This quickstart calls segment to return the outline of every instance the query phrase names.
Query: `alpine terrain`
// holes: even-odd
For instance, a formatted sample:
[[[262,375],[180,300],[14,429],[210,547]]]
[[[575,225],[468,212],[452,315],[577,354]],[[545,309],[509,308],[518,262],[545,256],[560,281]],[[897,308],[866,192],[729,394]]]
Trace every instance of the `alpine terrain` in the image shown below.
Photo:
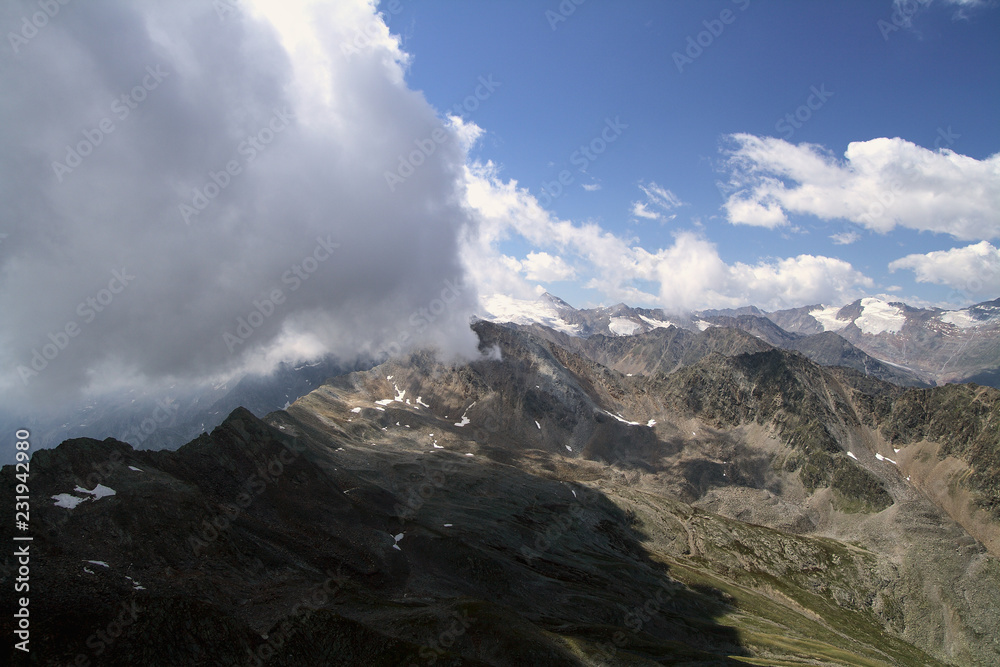
[[[88,665],[696,665],[987,665],[1000,663],[1000,391],[973,383],[932,386],[943,375],[915,341],[961,316],[901,310],[893,326],[872,334],[874,316],[891,317],[869,301],[834,311],[704,313],[685,320],[626,306],[583,312],[546,296],[525,313],[495,312],[473,324],[483,356],[471,363],[447,364],[428,351],[331,377],[286,407],[259,417],[243,407],[175,451],[138,449],[118,439],[76,438],[34,453],[31,462],[31,664]],[[984,305],[948,335],[995,326],[995,312]],[[19,564],[8,549],[1,584],[12,588]],[[9,601],[3,615],[4,634],[15,637],[15,610]],[[972,369],[971,357],[957,354],[948,368],[962,374]],[[15,496],[15,468],[2,471],[3,493]],[[906,340],[908,368],[886,357]],[[3,524],[8,544],[15,524],[11,505]]]

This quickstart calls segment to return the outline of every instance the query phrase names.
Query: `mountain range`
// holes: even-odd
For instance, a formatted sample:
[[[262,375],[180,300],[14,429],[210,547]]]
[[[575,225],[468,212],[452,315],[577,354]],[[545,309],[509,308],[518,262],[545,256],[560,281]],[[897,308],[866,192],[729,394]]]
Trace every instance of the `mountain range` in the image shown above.
[[[632,308],[624,304],[603,308],[577,309],[547,292],[533,302],[495,295],[484,299],[478,317],[492,321],[525,326],[538,325],[543,336],[547,329],[566,335],[561,344],[578,345],[595,336],[622,337],[675,327],[679,336],[714,328],[739,328],[775,347],[798,351],[824,366],[846,366],[901,386],[933,386],[950,382],[970,382],[1000,388],[1000,299],[959,310],[923,309],[866,298],[840,308],[814,306],[768,313],[754,307],[670,315],[659,309]],[[318,386],[326,377],[373,366],[382,360],[363,358],[348,362],[327,358],[300,365],[281,364],[268,376],[246,375],[215,384],[178,388],[174,386],[152,390],[130,389],[83,401],[50,414],[18,413],[0,408],[0,429],[8,431],[33,423],[39,447],[52,447],[69,438],[113,436],[142,449],[175,449],[203,432],[214,428],[236,407],[243,406],[260,417],[293,401]]]
[[[768,313],[752,306],[736,309],[703,311],[686,314],[669,314],[660,309],[633,308],[624,304],[591,309],[577,309],[547,292],[533,302],[497,295],[484,300],[485,317],[493,321],[525,325],[539,324],[576,337],[632,335],[672,326],[691,331],[717,327],[741,328],[774,346],[799,351],[822,365],[843,365],[904,386],[932,386],[956,382],[971,382],[1000,387],[1000,298],[958,310],[914,308],[903,303],[864,298],[842,307],[816,305]]]
[[[241,407],[175,451],[139,449],[116,438],[75,438],[32,456],[31,664],[644,665],[664,664],[871,665],[999,664],[1000,655],[1000,390],[971,383],[930,386],[936,355],[925,337],[996,332],[996,301],[961,311],[924,311],[865,301],[835,310],[705,312],[684,318],[625,306],[580,311],[548,295],[527,304],[506,301],[473,324],[483,357],[468,363],[443,363],[429,350],[348,372],[342,369],[295,400],[261,417]],[[989,348],[968,342],[942,372],[964,372]],[[870,353],[906,341],[908,367]],[[12,588],[18,563],[8,554],[0,568],[0,585]],[[0,482],[8,498],[16,494],[15,469],[5,465]],[[14,531],[13,503],[6,504],[3,535]],[[4,632],[13,633],[15,608],[4,608]],[[26,664],[14,648],[10,664]]]

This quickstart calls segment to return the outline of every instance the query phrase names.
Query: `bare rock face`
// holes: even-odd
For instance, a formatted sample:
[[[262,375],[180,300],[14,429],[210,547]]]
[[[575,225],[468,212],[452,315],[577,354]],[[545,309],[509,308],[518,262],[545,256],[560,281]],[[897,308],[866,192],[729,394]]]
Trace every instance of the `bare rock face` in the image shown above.
[[[639,336],[567,339],[554,331],[477,322],[482,349],[501,353],[464,365],[444,365],[427,352],[333,378],[285,409],[259,419],[243,408],[177,451],[142,451],[115,440],[77,439],[35,454],[31,462],[32,523],[31,644],[33,664],[472,665],[846,664],[1000,664],[1000,573],[995,510],[1000,392],[983,388],[904,389],[850,369],[822,367],[737,329],[711,328],[701,333],[660,327]],[[18,566],[8,555],[0,584],[11,591]],[[0,479],[6,497],[14,496],[14,469],[7,466]],[[3,630],[12,633],[13,607],[5,601]],[[9,503],[3,529],[8,538],[15,520]],[[10,648],[11,665],[25,658]]]

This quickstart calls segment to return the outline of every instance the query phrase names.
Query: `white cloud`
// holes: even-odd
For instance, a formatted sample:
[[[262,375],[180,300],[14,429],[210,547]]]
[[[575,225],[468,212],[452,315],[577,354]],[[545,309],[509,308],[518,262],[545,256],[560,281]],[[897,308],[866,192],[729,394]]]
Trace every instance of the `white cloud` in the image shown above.
[[[725,204],[728,218],[731,222],[763,227],[771,229],[786,225],[788,221],[781,207],[772,201],[762,202],[742,198],[732,197]]]
[[[849,245],[858,241],[861,237],[857,232],[851,231],[839,233],[830,236],[836,245]]]
[[[472,121],[466,120],[456,115],[448,115],[449,127],[455,132],[464,151],[469,152],[484,133],[484,130]]]
[[[466,238],[466,262],[484,294],[501,293],[528,299],[534,294],[531,286],[515,273],[522,267],[505,267],[496,245],[517,235],[536,247],[554,251],[559,257],[569,258],[585,287],[598,291],[606,302],[619,302],[680,310],[753,304],[774,309],[817,303],[847,303],[864,294],[874,283],[843,259],[809,255],[762,261],[755,264],[726,264],[713,243],[691,231],[676,234],[670,246],[651,251],[589,223],[579,224],[556,218],[514,181],[501,181],[493,164],[470,166],[467,175],[468,203],[479,224]]]
[[[638,187],[646,196],[646,202],[633,202],[631,212],[633,216],[647,219],[663,221],[675,219],[676,214],[668,214],[674,209],[686,205],[673,192],[658,185],[654,181],[648,184],[640,183]],[[669,215],[652,210],[652,206],[661,209]]]
[[[462,204],[463,147],[482,132],[471,123],[445,123],[421,93],[408,89],[404,76],[409,58],[368,0],[281,3],[271,0],[228,4],[236,9],[221,21],[212,2],[189,0],[158,4],[111,0],[73,5],[18,57],[0,58],[6,100],[0,107],[0,196],[8,210],[0,271],[0,399],[50,405],[60,392],[84,392],[99,377],[103,386],[115,385],[113,373],[149,382],[194,381],[326,351],[351,356],[408,333],[412,343],[435,343],[476,351],[467,316],[475,309],[475,294],[465,290],[444,315],[414,328],[407,318],[464,275],[455,231],[472,222]],[[18,0],[0,4],[0,24],[10,25],[39,8],[34,1]],[[55,171],[53,162],[66,162],[70,145],[85,156],[69,173]],[[113,270],[136,276],[124,289],[107,290]],[[72,323],[77,334],[58,350],[50,340]],[[49,359],[37,358],[38,376],[19,374],[48,343]],[[231,349],[222,335],[238,335],[240,319],[254,323]],[[390,189],[385,173],[406,171],[404,180]],[[113,101],[138,90],[132,109]],[[365,40],[355,54],[341,51],[360,36]],[[87,298],[105,300],[100,310],[85,307]],[[275,289],[283,291],[280,305],[269,302]],[[318,242],[340,245],[329,252]]]
[[[654,204],[668,211],[681,206],[686,205],[673,192],[658,185],[654,182],[650,182],[648,185],[642,184],[639,185],[640,189],[646,194],[649,201]]]
[[[638,217],[655,220],[658,220],[662,217],[660,213],[649,210],[646,204],[641,202],[633,202],[631,212],[633,216]]]
[[[945,149],[931,151],[899,138],[882,138],[850,143],[841,161],[820,147],[808,144],[794,145],[780,139],[738,133],[731,137],[736,147],[728,152],[732,179],[740,190],[730,196],[725,206],[730,223],[775,227],[788,224],[787,214],[813,215],[825,220],[844,219],[884,234],[897,226],[952,235],[964,240],[1000,237],[1000,153],[980,161]]]
[[[592,183],[588,184],[583,184],[582,186],[584,190],[589,192],[593,192],[597,191],[601,189],[601,185],[597,183]]]
[[[1000,250],[985,240],[976,244],[944,251],[935,251],[925,254],[912,254],[889,263],[889,270],[908,269],[914,271],[917,282],[941,284],[974,296],[1000,296]]]
[[[522,268],[528,280],[543,282],[552,282],[568,280],[576,278],[576,271],[561,257],[551,255],[545,252],[529,252],[526,258],[521,262]]]
[[[528,280],[543,282],[554,282],[572,279],[576,277],[575,269],[567,263],[562,257],[550,255],[549,253],[532,251],[528,253],[525,259],[521,260],[505,255],[499,257],[499,264],[504,270],[518,275],[523,274]],[[539,290],[536,285],[535,290]]]

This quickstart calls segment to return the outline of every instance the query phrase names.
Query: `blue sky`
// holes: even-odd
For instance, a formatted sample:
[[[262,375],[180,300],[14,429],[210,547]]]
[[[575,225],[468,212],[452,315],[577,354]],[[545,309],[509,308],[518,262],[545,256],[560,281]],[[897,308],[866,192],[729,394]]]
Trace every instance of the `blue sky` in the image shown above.
[[[501,85],[465,117],[484,130],[469,159],[495,162],[502,180],[512,179],[543,201],[554,216],[577,223],[591,222],[650,251],[672,245],[675,233],[691,230],[714,245],[725,264],[771,262],[804,254],[841,259],[873,281],[841,292],[848,297],[859,290],[919,302],[969,302],[1000,296],[995,272],[968,284],[917,282],[913,269],[889,270],[888,262],[910,255],[965,248],[983,240],[995,243],[997,217],[980,226],[988,230],[963,237],[899,225],[890,230],[873,230],[841,217],[822,218],[808,212],[787,211],[788,223],[776,228],[729,223],[724,209],[727,136],[736,133],[816,144],[841,161],[849,143],[896,137],[926,149],[947,148],[981,162],[1000,151],[1000,10],[987,3],[916,2],[896,7],[890,0],[841,2],[589,2],[578,5],[548,1],[381,3],[387,24],[412,58],[406,81],[440,111],[448,110],[474,92],[479,76],[490,76]],[[576,150],[598,136],[607,118],[618,118],[629,127],[582,171],[571,160]],[[640,185],[656,184],[684,203],[657,220],[632,215],[634,202],[647,202]],[[579,270],[576,279],[540,283],[575,304],[607,302],[613,296],[585,287]],[[516,235],[501,244],[503,254],[520,259],[538,246]],[[562,169],[571,173],[572,183],[550,203],[543,193],[544,184],[556,182]],[[704,47],[687,49],[700,32]],[[996,256],[986,254],[987,265],[996,267]]]

